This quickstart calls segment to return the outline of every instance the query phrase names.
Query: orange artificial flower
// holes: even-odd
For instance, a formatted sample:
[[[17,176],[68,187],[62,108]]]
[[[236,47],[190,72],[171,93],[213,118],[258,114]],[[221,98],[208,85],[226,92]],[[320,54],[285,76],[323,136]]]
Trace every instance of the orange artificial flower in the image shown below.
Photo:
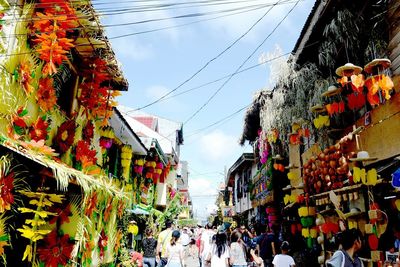
[[[95,192],[93,192],[91,196],[89,196],[86,202],[85,215],[89,217],[91,217],[94,211],[97,211],[96,204],[97,206],[97,193]]]
[[[23,87],[25,94],[29,96],[34,90],[34,88],[32,84],[33,81],[32,72],[33,67],[31,63],[26,61],[21,61],[19,65],[17,67],[17,79],[21,86]]]
[[[45,112],[51,111],[56,105],[57,101],[56,92],[53,86],[53,79],[51,78],[44,78],[39,80],[39,87],[38,89],[36,98],[38,102],[38,104],[41,110]]]

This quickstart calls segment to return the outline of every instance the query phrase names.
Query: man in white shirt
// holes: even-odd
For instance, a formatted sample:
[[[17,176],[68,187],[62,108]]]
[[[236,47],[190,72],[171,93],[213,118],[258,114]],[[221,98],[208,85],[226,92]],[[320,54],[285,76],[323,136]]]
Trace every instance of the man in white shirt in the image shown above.
[[[293,259],[290,255],[287,255],[289,248],[290,247],[288,242],[287,241],[283,241],[281,247],[282,254],[275,255],[275,256],[272,263],[274,267],[295,267],[295,263]]]

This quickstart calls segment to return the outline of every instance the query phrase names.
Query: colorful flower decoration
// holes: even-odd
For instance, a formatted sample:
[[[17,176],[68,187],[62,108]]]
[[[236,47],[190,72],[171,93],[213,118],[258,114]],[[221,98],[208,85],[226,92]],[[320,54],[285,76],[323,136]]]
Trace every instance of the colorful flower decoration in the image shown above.
[[[55,138],[54,143],[58,148],[58,149],[61,153],[65,153],[72,145],[74,141],[76,125],[74,120],[68,120],[60,125],[57,134]]]
[[[347,96],[348,100],[348,107],[353,110],[357,110],[365,106],[366,102],[365,96],[361,93],[353,93]]]
[[[32,152],[36,152],[37,153],[51,158],[56,157],[60,154],[56,153],[54,149],[50,147],[45,144],[45,140],[43,140],[43,139],[36,142],[35,140],[32,140],[28,142],[20,142],[20,145],[29,150]]]
[[[51,267],[66,266],[71,256],[72,251],[74,246],[70,241],[69,243],[70,238],[68,234],[65,234],[61,236],[58,235],[57,230],[54,230],[46,236],[44,240],[45,245],[37,249],[39,256],[40,260],[45,263],[45,266]]]
[[[104,222],[108,222],[110,217],[111,212],[113,208],[112,202],[113,198],[111,197],[109,197],[107,201],[105,209],[103,214]]]
[[[82,263],[83,261],[85,267],[85,265],[89,266],[91,265],[92,253],[95,247],[95,242],[94,242],[92,237],[89,233],[85,231],[84,234],[84,241],[85,239],[84,249],[82,253]]]
[[[122,173],[122,177],[126,180],[130,179],[129,178],[130,166],[131,166],[133,151],[131,146],[129,145],[124,145],[121,150],[121,159]]]
[[[345,105],[343,101],[339,101],[341,102],[335,102],[331,104],[328,104],[325,106],[329,115],[330,116],[334,116],[332,115],[343,113],[345,109]]]
[[[61,204],[64,199],[64,195],[49,194],[41,192],[18,191],[22,194],[30,198],[29,204],[36,206],[36,209],[32,209],[23,207],[17,209],[22,213],[32,213],[34,214],[32,219],[26,219],[25,223],[22,227],[17,229],[17,231],[21,232],[21,236],[26,238],[30,240],[30,243],[26,246],[24,254],[22,260],[24,261],[26,259],[30,262],[32,262],[33,255],[36,253],[36,245],[32,245],[42,239],[52,231],[51,230],[39,228],[47,223],[45,220],[47,217],[57,215],[57,214],[44,210],[50,207],[55,203]]]
[[[101,137],[99,143],[100,143],[100,147],[104,148],[102,149],[107,149],[111,148],[112,144],[113,144],[113,140],[105,137]]]
[[[326,116],[320,115],[316,118],[315,118],[313,122],[315,127],[318,129],[323,128],[321,127],[327,126],[327,128],[330,124],[329,116]]]
[[[374,106],[375,105],[379,105],[380,103],[379,92],[381,92],[383,96],[388,101],[391,97],[390,93],[394,86],[394,84],[390,77],[387,76],[383,74],[380,75],[377,75],[369,77],[365,82],[365,84],[368,90],[368,93],[367,98],[370,104]]]
[[[105,250],[107,249],[108,242],[108,238],[105,233],[104,228],[101,232],[98,242],[98,246],[100,251],[100,258],[103,259]]]
[[[9,236],[7,232],[6,231],[6,219],[1,216],[0,219],[0,257],[2,257],[3,258],[4,266],[7,266],[5,259],[5,254],[4,247],[9,246]]]
[[[96,155],[97,154],[96,150],[92,149],[90,149],[90,147],[89,143],[84,140],[80,140],[77,144],[76,149],[76,160],[81,163],[81,166],[83,170],[84,170],[96,164],[97,160]]]
[[[144,161],[144,159],[142,158],[138,159],[137,158],[134,162],[134,172],[141,175],[143,171]]]
[[[83,134],[82,132],[83,138],[83,139],[88,141],[90,144],[92,140],[94,135],[94,126],[92,122],[92,121],[89,120],[86,125],[83,129]]]
[[[361,94],[363,92],[365,80],[364,81],[364,76],[361,74],[357,74],[359,75],[352,75],[351,78],[351,84],[353,91]]]
[[[15,139],[17,139],[21,136],[25,134],[26,134],[27,126],[26,120],[28,119],[28,115],[27,117],[28,112],[24,107],[20,107],[15,114],[12,115],[11,124],[11,126],[8,130],[9,134]]]
[[[125,205],[124,201],[120,200],[118,204],[117,215],[120,220],[123,217]]]
[[[31,95],[34,91],[35,88],[32,84],[34,80],[34,75],[32,71],[33,67],[33,64],[28,61],[21,61],[19,65],[17,67],[14,73],[14,75],[16,79],[20,84],[24,90],[24,91],[27,96]]]
[[[119,249],[121,246],[121,241],[123,237],[123,234],[121,229],[118,229],[116,236],[116,238],[114,250],[115,255],[118,255]]]
[[[87,199],[85,207],[85,215],[89,217],[91,217],[94,211],[97,211],[96,204],[97,206],[97,193],[95,192],[93,192]]]
[[[45,112],[49,112],[49,111],[53,110],[57,103],[57,99],[56,92],[53,85],[53,79],[48,77],[47,78],[43,78],[39,80],[39,86],[36,97],[40,109]]]
[[[39,55],[39,58],[45,62],[42,72],[44,76],[56,74],[57,68],[63,61],[68,60],[67,55],[73,46],[74,48],[73,39],[65,38],[67,33],[78,26],[77,19],[75,11],[68,2],[64,1],[62,2],[58,0],[56,4],[52,4],[47,0],[43,0],[36,6],[41,8],[44,12],[36,12],[33,17],[32,31],[34,36],[31,41],[35,44],[34,48]]]
[[[49,126],[48,122],[47,122],[45,117],[38,117],[36,121],[36,122],[33,123],[30,128],[29,133],[31,139],[37,142],[41,140],[46,140],[47,138],[47,130]]]
[[[52,212],[58,215],[56,216],[54,216],[49,222],[49,224],[53,224],[58,223],[56,224],[61,225],[65,223],[69,223],[70,221],[69,216],[73,215],[72,214],[71,209],[71,205],[69,204],[64,208],[57,207],[55,208],[53,207],[49,210]]]
[[[0,158],[0,213],[4,213],[6,210],[10,210],[11,206],[14,202],[14,197],[13,193],[14,185],[14,177],[15,175],[13,171],[11,171],[11,163],[9,159],[5,156],[4,156]]]
[[[81,89],[81,94],[79,98],[80,104],[85,108],[87,113],[91,119],[102,119],[102,124],[107,126],[109,117],[112,115],[112,109],[116,104],[114,98],[120,94],[118,91],[111,91],[112,88],[104,86],[104,82],[112,78],[109,75],[107,64],[106,61],[99,58],[96,58],[92,60],[91,68],[85,71],[86,80],[80,85]]]

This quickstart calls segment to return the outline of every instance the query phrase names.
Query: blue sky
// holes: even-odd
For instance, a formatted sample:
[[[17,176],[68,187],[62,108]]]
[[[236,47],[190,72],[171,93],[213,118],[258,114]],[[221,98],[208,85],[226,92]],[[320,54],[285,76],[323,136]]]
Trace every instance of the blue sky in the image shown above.
[[[116,55],[130,84],[130,90],[117,99],[120,104],[133,108],[141,107],[157,99],[183,82],[238,38],[271,7],[265,7],[258,10],[194,24],[187,26],[111,40]],[[196,130],[201,129],[231,114],[250,103],[254,92],[262,88],[271,87],[269,80],[269,65],[262,65],[234,76],[206,107],[184,126],[185,143],[182,148],[181,159],[188,161],[190,174],[189,181],[190,191],[193,196],[194,210],[198,216],[204,218],[207,214],[207,206],[214,204],[217,185],[223,180],[224,167],[229,168],[243,152],[252,151],[250,146],[241,147],[237,144],[242,131],[244,110],[228,121],[193,135]],[[248,34],[227,52],[212,63],[193,79],[174,93],[179,93],[233,73],[273,29],[294,5],[293,2],[274,7]],[[247,63],[244,68],[257,64],[261,55],[274,52],[278,46],[285,54],[292,50],[314,2],[310,0],[304,0],[299,2],[293,11]],[[221,81],[161,102],[143,110],[146,112],[180,122],[185,122],[196,110],[200,108],[225,80]],[[101,21],[104,25],[134,22],[200,12],[211,12],[276,2],[276,0],[232,0],[230,4],[173,9],[122,14],[117,16],[104,16]],[[112,37],[164,27],[173,27],[177,25],[215,16],[211,15],[205,17],[186,19],[170,19],[157,22],[106,28],[108,37]],[[122,0],[113,4],[112,8],[127,7],[138,7],[142,5],[172,3],[184,3],[189,1],[170,0],[154,1],[130,1]],[[107,9],[112,7],[97,5],[98,9]]]

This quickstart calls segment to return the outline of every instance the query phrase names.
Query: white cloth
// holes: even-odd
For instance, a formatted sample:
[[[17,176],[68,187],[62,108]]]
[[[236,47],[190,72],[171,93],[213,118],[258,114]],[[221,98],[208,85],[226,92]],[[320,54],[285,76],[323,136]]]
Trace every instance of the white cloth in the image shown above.
[[[188,234],[186,233],[182,233],[180,237],[181,243],[184,247],[185,246],[189,245],[190,242],[190,238]]]
[[[217,249],[215,245],[214,245],[212,249],[211,266],[212,267],[226,267],[230,266],[226,264],[226,258],[227,260],[230,256],[229,248],[227,245],[223,254],[219,257],[218,256]]]
[[[183,248],[181,244],[178,243],[173,246],[172,247],[170,243],[168,243],[166,250],[168,261],[170,263],[179,263],[181,262],[180,257],[180,253],[183,252]]]
[[[232,265],[247,265],[246,257],[245,256],[245,252],[243,246],[237,242],[233,242],[232,244],[231,242],[231,248],[230,252],[232,260],[233,259]]]
[[[284,254],[279,254],[275,256],[272,263],[277,267],[289,267],[295,265],[295,263],[292,257],[288,255]]]

